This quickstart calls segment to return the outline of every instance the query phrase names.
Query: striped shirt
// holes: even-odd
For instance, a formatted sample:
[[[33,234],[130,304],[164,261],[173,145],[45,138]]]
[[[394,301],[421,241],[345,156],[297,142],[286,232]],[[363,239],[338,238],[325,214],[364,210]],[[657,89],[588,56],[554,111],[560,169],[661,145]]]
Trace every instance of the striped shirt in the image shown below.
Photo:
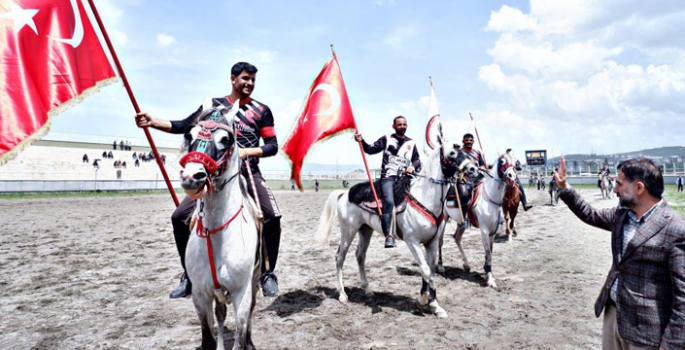
[[[261,147],[263,153],[262,157],[268,157],[277,154],[278,150],[278,144],[274,127],[274,118],[272,113],[268,106],[251,98],[245,100],[240,102],[240,107],[234,120],[234,127],[236,135],[236,140],[239,146],[243,148]],[[200,121],[196,120],[202,110],[202,105],[195,112],[183,120],[171,121],[172,126],[170,133],[178,134],[187,132]],[[211,99],[214,107],[222,105],[230,109],[233,103],[228,96]],[[258,168],[259,158],[251,157],[250,160],[251,167],[253,172],[259,172]],[[260,147],[260,138],[263,139],[264,144]]]
[[[656,209],[660,206],[663,201],[663,199],[651,207],[638,221],[635,211],[629,210],[628,212],[628,216],[623,226],[622,244],[619,257],[619,263],[621,260],[623,254],[627,248],[630,241],[634,236],[637,231],[646,221]],[[615,302],[617,301],[618,283],[620,276],[620,274],[612,285],[610,293],[611,299]]]

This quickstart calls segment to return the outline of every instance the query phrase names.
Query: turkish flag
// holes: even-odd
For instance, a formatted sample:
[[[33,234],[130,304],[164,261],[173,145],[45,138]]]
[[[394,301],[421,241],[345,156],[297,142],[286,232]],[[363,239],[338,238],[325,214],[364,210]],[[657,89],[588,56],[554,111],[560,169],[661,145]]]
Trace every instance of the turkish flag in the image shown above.
[[[302,190],[300,175],[304,159],[311,148],[317,142],[349,129],[356,129],[356,125],[338,62],[335,54],[325,65],[309,89],[302,112],[296,122],[293,132],[284,144],[282,149],[290,160],[292,168],[291,179],[295,181],[299,189]]]
[[[53,115],[79,101],[89,93],[96,92],[98,87],[114,82],[116,77],[80,0],[0,0],[0,164],[7,162],[19,151],[47,133],[50,126],[50,119]]]

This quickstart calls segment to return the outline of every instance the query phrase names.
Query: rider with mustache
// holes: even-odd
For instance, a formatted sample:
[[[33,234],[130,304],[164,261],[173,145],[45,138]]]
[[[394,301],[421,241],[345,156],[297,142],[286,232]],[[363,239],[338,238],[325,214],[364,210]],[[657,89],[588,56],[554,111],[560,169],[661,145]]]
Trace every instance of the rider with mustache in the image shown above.
[[[274,118],[268,106],[251,98],[255,83],[257,70],[255,66],[246,62],[238,62],[231,69],[232,90],[230,95],[216,98],[212,102],[214,107],[221,105],[230,108],[234,102],[239,100],[240,108],[234,120],[234,126],[241,159],[248,158],[251,171],[264,218],[262,235],[266,252],[262,257],[260,282],[264,296],[273,297],[278,294],[278,283],[274,270],[277,260],[281,236],[280,213],[274,196],[265,181],[259,169],[259,158],[274,156],[278,151],[278,144],[274,128]],[[176,243],[182,266],[185,272],[185,253],[190,233],[190,219],[195,209],[196,201],[203,193],[186,196],[173,213],[171,219]],[[199,121],[198,117],[202,111],[202,107],[185,119],[173,121],[156,119],[144,111],[135,116],[137,127],[150,127],[163,131],[176,134],[188,133]],[[171,299],[191,296],[192,285],[184,272],[180,285],[169,294]],[[252,187],[251,181],[247,181],[249,195],[253,197],[255,191]],[[243,167],[240,173],[248,179],[247,168]],[[264,140],[260,147],[260,139]]]
[[[372,146],[364,141],[361,134],[355,134],[354,138],[357,142],[361,142],[365,153],[370,154],[376,154],[383,151],[383,156],[381,170],[381,187],[383,199],[383,204],[381,220],[381,225],[383,233],[385,237],[385,248],[391,248],[395,247],[395,243],[394,239],[390,233],[392,221],[392,213],[394,209],[394,194],[393,187],[400,175],[410,174],[420,171],[421,167],[420,157],[414,141],[406,135],[407,123],[406,119],[402,116],[396,116],[393,121],[393,127],[395,133],[380,137]]]
[[[487,172],[488,169],[483,156],[479,150],[473,148],[474,142],[474,136],[470,132],[463,135],[462,144],[463,142],[462,150],[473,163],[481,170]],[[465,213],[467,205],[471,199],[473,189],[478,182],[482,179],[482,175],[477,175],[474,179],[464,173],[464,177],[460,181],[457,187],[458,189],[458,194],[460,197],[462,205],[462,211]],[[463,223],[465,226],[466,222]]]

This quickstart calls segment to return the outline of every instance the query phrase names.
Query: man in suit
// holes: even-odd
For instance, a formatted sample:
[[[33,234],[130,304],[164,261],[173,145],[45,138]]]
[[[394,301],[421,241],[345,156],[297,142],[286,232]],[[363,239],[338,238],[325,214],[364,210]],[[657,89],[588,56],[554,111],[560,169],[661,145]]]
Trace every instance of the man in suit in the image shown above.
[[[588,224],[612,232],[612,266],[595,305],[595,313],[598,318],[604,310],[602,343],[605,350],[622,349],[685,349],[685,221],[674,212],[662,198],[664,188],[663,177],[657,165],[647,158],[634,158],[618,165],[618,175],[614,191],[621,202],[618,207],[598,210],[589,205],[566,181],[566,165],[562,157],[558,171],[553,175],[560,190],[559,196],[577,217]]]

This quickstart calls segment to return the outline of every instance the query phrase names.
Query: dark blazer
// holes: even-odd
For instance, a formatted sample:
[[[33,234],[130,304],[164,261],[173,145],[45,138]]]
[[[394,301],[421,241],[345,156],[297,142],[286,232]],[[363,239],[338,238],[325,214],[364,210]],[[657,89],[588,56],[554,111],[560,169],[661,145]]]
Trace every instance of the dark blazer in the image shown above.
[[[574,189],[561,189],[558,196],[564,201],[575,215],[587,224],[612,232],[612,265],[600,294],[595,304],[595,314],[598,318],[608,301],[611,287],[616,278],[620,276],[616,303],[618,328],[621,336],[635,345],[649,349],[657,349],[661,346],[667,349],[685,349],[685,221],[663,201],[642,226],[638,229],[619,261],[620,250],[622,245],[623,226],[627,219],[629,209],[618,207],[600,210],[593,209]]]

